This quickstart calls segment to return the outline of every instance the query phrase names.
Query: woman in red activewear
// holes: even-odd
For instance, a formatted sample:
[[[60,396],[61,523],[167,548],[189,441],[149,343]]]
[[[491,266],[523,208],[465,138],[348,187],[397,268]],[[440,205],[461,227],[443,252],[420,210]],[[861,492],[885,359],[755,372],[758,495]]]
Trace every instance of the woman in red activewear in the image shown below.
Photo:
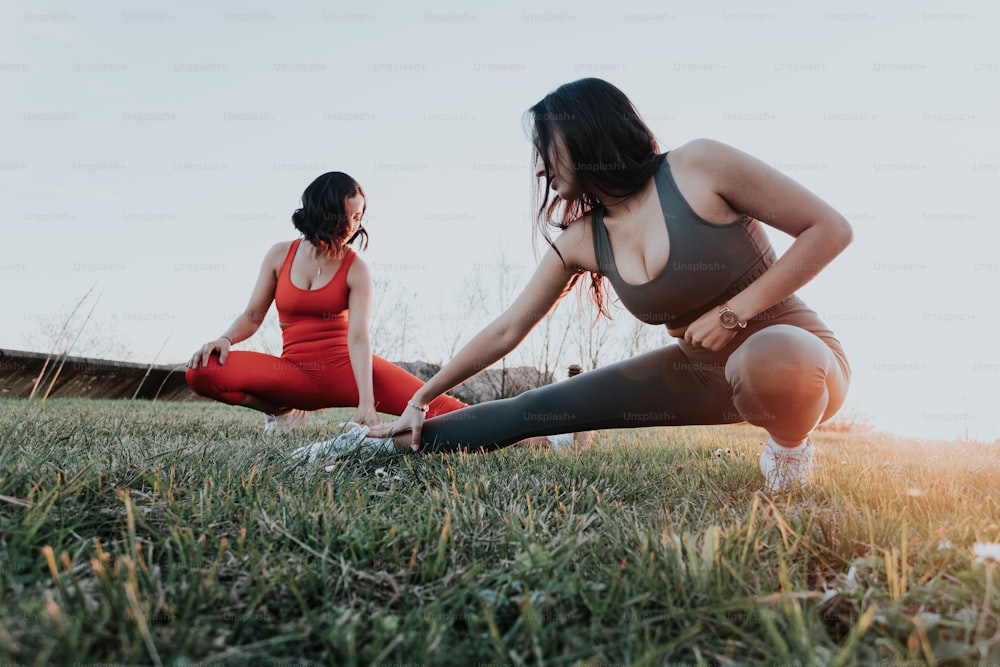
[[[220,337],[203,345],[187,363],[186,382],[196,393],[228,404],[244,406],[265,413],[265,431],[287,431],[301,424],[307,411],[331,407],[357,407],[351,421],[367,426],[381,423],[376,411],[399,415],[422,382],[408,372],[372,354],[369,331],[373,286],[368,266],[347,246],[359,237],[365,247],[368,235],[361,225],[366,206],[365,192],[353,178],[341,172],[328,172],[311,183],[302,195],[302,207],[294,212],[291,219],[303,238],[274,245],[267,253],[247,307]],[[276,305],[284,343],[281,357],[250,351],[230,351],[231,347],[255,334],[273,300]],[[466,406],[461,401],[444,394],[428,406],[429,415],[443,414]]]

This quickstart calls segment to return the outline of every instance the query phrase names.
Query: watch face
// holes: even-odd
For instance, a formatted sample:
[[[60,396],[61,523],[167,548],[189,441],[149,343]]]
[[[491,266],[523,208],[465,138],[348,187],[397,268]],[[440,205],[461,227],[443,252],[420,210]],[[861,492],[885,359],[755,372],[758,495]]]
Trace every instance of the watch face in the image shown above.
[[[738,317],[734,311],[728,309],[720,312],[720,320],[723,327],[729,329],[734,329],[738,324]]]

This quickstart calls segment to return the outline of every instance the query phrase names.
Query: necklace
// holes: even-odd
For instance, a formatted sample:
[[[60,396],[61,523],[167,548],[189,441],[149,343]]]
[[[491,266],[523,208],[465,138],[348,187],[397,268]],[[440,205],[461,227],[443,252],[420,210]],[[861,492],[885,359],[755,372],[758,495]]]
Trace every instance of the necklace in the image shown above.
[[[325,253],[321,251],[317,250],[314,259],[317,263],[317,267],[316,276],[319,277],[323,268],[329,263],[330,257]],[[320,262],[321,257],[324,261]]]
[[[321,274],[322,269],[326,262],[321,262],[321,258],[326,259],[326,255],[319,250],[314,247],[314,254],[313,259],[317,264],[316,275],[318,278]]]

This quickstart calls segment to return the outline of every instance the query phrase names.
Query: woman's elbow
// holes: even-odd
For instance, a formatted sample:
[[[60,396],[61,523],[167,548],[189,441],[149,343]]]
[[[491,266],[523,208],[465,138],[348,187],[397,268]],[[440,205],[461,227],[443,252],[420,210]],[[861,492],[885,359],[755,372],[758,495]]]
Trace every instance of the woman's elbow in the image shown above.
[[[356,348],[370,348],[371,344],[369,335],[365,332],[353,333],[349,332],[347,340],[349,348],[355,349]]]
[[[841,216],[839,225],[840,233],[840,240],[842,245],[842,249],[848,247],[852,242],[854,233],[853,228],[847,219]]]
[[[513,350],[529,332],[520,327],[516,326],[509,319],[505,319],[494,323],[493,330],[488,333],[505,354]]]
[[[847,248],[853,242],[853,228],[846,218],[838,214],[827,221],[827,231],[826,233],[831,245],[837,248],[838,252]]]
[[[252,335],[258,331],[263,320],[263,316],[253,311],[246,310],[237,319],[237,326],[238,326],[250,335]]]

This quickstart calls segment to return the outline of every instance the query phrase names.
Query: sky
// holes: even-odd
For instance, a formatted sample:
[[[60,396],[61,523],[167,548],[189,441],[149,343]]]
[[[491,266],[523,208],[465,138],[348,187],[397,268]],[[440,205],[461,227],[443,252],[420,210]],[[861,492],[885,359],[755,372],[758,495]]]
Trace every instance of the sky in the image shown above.
[[[882,430],[919,437],[992,440],[1000,436],[997,288],[1000,283],[994,196],[1000,184],[1000,51],[995,44],[1000,8],[989,2],[835,3],[643,2],[505,3],[487,7],[465,2],[267,3],[80,3],[13,0],[0,7],[0,282],[5,313],[0,348],[46,351],[76,304],[83,331],[78,350],[144,362],[177,363],[224,330],[245,305],[265,252],[273,243],[297,237],[289,218],[308,182],[325,171],[345,171],[360,181],[368,195],[369,262],[377,281],[376,309],[381,335],[405,339],[395,352],[439,363],[500,309],[536,265],[530,233],[531,149],[521,120],[525,109],[562,83],[592,75],[611,81],[629,96],[666,149],[706,136],[747,151],[798,180],[841,211],[854,226],[855,242],[800,294],[840,336],[855,371],[846,410]],[[467,299],[473,287],[491,300],[474,315]],[[771,229],[775,248],[786,249],[791,239]],[[623,310],[613,325],[621,332],[633,326]]]

